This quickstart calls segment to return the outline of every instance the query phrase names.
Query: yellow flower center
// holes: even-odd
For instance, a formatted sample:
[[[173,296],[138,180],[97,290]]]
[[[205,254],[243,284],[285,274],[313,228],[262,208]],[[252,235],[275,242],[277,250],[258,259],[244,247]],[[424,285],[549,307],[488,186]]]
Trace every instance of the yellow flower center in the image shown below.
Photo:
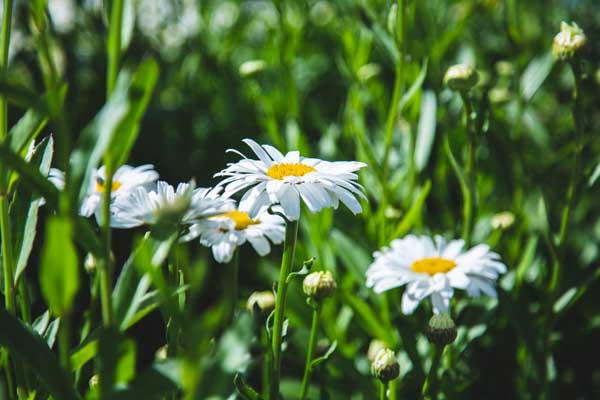
[[[256,219],[252,219],[247,212],[238,211],[234,210],[234,211],[225,212],[225,213],[214,216],[213,218],[227,218],[234,221],[236,230],[243,230],[247,228],[251,225],[259,224],[260,220]]]
[[[425,273],[433,276],[438,273],[444,273],[448,272],[453,269],[457,264],[453,261],[448,259],[437,257],[430,257],[417,260],[412,263],[411,268],[414,272],[421,273]]]
[[[298,177],[303,176],[311,172],[317,171],[316,169],[310,166],[300,163],[281,163],[272,165],[267,171],[267,175],[275,179],[282,180],[288,176],[293,176]]]
[[[96,180],[96,192],[100,192],[100,193],[104,192],[105,188],[105,182],[103,178],[98,177]],[[122,186],[121,182],[118,181],[113,179],[111,187],[111,192],[115,192],[116,191]]]

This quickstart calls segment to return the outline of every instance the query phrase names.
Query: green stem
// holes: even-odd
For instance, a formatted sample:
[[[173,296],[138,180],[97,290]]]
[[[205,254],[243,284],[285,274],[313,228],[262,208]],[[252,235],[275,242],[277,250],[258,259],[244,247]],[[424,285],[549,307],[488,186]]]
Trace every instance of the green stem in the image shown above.
[[[461,97],[463,101],[465,109],[466,124],[466,128],[468,140],[467,158],[465,167],[467,190],[463,194],[463,231],[462,236],[466,247],[470,247],[471,236],[473,228],[474,215],[476,211],[477,196],[476,189],[476,157],[475,153],[476,149],[478,133],[474,131],[473,123],[473,106],[469,94],[465,92],[461,92]]]
[[[103,196],[102,203],[102,229],[104,245],[104,259],[99,263],[100,283],[100,294],[102,306],[102,316],[104,326],[111,326],[114,322],[111,292],[112,294],[112,266],[111,243],[110,214],[111,197],[112,193],[113,173],[112,169],[108,163],[105,168],[105,175]]]
[[[119,69],[121,54],[121,39],[123,12],[123,0],[113,0],[112,3],[110,18],[110,23],[107,47],[108,59],[107,84],[107,97],[109,97],[113,90],[115,85]]]
[[[309,383],[312,372],[311,362],[312,362],[318,329],[318,323],[320,311],[319,305],[314,305],[312,313],[312,319],[310,335],[307,352],[307,356],[303,378],[301,390],[301,394],[300,399],[303,400],[306,398]]]
[[[226,320],[227,324],[229,324],[234,316],[236,307],[237,306],[239,286],[239,271],[240,253],[239,249],[235,249],[233,257],[233,261],[230,266],[230,273],[228,277],[227,282],[225,282],[227,292],[226,294],[226,298],[229,304],[227,313],[228,313]]]
[[[298,230],[299,221],[287,221],[286,228],[285,241],[276,296],[276,301],[272,342],[273,360],[271,382],[271,389],[269,399],[274,400],[278,399],[279,393],[279,386],[281,363],[281,349],[285,306],[287,287],[287,278],[292,269],[294,260],[296,243]]]
[[[272,369],[272,354],[271,345],[267,331],[262,328],[261,337],[263,348],[263,355],[262,378],[262,393],[265,398],[269,396],[270,390],[270,376]]]
[[[16,311],[15,306],[14,268],[14,263],[12,243],[11,224],[10,224],[8,204],[7,194],[4,193],[0,193],[0,233],[2,241],[2,255],[4,278],[4,284],[5,306],[10,313],[14,315]]]
[[[387,392],[388,384],[385,382],[380,382],[379,399],[382,400],[386,400],[387,398]]]
[[[394,123],[397,116],[401,90],[403,85],[404,71],[405,42],[404,38],[405,16],[405,6],[403,0],[397,0],[397,13],[395,31],[395,42],[399,55],[395,68],[395,78],[391,101],[389,105],[385,130],[385,143],[382,168],[384,178],[387,178],[389,168],[388,164],[392,145]]]
[[[70,358],[70,319],[69,315],[65,314],[66,315],[61,316],[60,320],[58,336],[59,344],[59,351],[60,361],[62,366],[65,371],[71,371]]]
[[[423,385],[422,390],[422,396],[429,395],[430,400],[437,400],[437,384],[438,370],[441,360],[441,359],[445,346],[435,346],[435,351],[430,370],[428,375]]]

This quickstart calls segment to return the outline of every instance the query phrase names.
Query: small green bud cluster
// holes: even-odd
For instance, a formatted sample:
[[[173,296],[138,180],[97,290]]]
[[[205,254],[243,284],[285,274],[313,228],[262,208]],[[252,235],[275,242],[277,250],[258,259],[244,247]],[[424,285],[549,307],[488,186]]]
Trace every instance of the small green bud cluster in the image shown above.
[[[439,346],[444,346],[453,343],[457,335],[457,330],[454,322],[448,314],[440,313],[432,316],[427,329],[426,334],[430,342]]]
[[[383,347],[375,354],[371,363],[371,372],[375,377],[385,383],[397,378],[400,372],[400,367],[394,352],[390,349]]]
[[[275,296],[272,291],[256,291],[251,294],[248,299],[246,305],[246,309],[252,313],[268,314],[272,311],[275,306],[276,301]]]
[[[332,295],[337,286],[332,274],[328,271],[318,271],[308,274],[303,281],[303,292],[309,297],[316,300],[321,300]]]
[[[573,58],[587,42],[586,36],[581,28],[580,29],[576,23],[569,24],[565,22],[561,22],[561,31],[554,37],[552,51],[555,57],[561,60],[566,61],[573,59]]]
[[[473,88],[479,81],[479,74],[473,67],[467,64],[459,64],[449,67],[444,77],[444,83],[452,90],[460,92],[466,92]]]

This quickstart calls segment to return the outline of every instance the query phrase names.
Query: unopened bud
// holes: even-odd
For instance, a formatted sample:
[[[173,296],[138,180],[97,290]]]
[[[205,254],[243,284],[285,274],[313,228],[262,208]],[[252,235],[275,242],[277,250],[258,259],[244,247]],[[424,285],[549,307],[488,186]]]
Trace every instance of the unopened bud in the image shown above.
[[[261,313],[268,313],[274,308],[276,301],[275,297],[272,291],[260,291],[258,292],[253,292],[248,298],[246,306],[247,310],[253,313],[257,311]]]
[[[264,60],[256,59],[258,60],[250,60],[245,62],[240,65],[239,70],[239,74],[244,77],[250,76],[255,74],[265,69],[267,65]]]
[[[505,211],[494,215],[491,220],[491,225],[493,229],[503,229],[501,230],[507,229],[512,226],[515,220],[515,217],[513,213],[509,211]]]
[[[395,356],[394,352],[390,349],[384,348],[379,351],[376,355],[371,365],[371,369],[372,373],[375,377],[383,382],[387,382],[391,380],[396,379],[399,375],[400,369],[399,364]]]
[[[163,361],[167,359],[168,355],[168,345],[166,344],[157,349],[155,353],[155,359],[159,361]]]
[[[328,271],[318,271],[309,274],[304,278],[303,285],[303,290],[306,295],[317,300],[323,299],[331,295],[337,287],[332,274]]]
[[[97,266],[97,260],[95,256],[91,253],[88,253],[85,258],[84,263],[84,269],[89,273],[93,272],[96,268]]]
[[[578,27],[576,23],[569,24],[565,22],[561,22],[561,31],[554,37],[552,51],[555,57],[561,60],[571,60],[576,54],[586,43],[587,39],[582,29]]]
[[[386,348],[385,344],[382,340],[375,339],[370,342],[369,347],[367,353],[367,357],[370,362],[373,363],[376,357],[380,350],[382,350]]]
[[[452,343],[456,339],[457,331],[455,324],[448,314],[442,313],[438,314],[434,314],[430,319],[426,334],[430,342],[439,346],[444,346]]]
[[[444,77],[444,83],[452,90],[462,92],[467,91],[474,87],[479,81],[479,75],[475,69],[471,66],[466,64],[458,64],[450,67],[447,71]]]
[[[99,384],[99,376],[98,374],[94,374],[89,380],[89,385],[90,389],[95,389]]]

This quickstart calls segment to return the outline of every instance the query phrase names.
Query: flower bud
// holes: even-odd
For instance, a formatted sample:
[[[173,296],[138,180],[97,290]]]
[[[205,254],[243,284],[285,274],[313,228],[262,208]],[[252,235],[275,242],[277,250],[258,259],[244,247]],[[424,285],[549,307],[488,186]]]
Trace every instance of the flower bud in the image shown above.
[[[376,357],[380,350],[382,350],[386,348],[385,344],[382,340],[375,339],[370,342],[369,347],[367,353],[367,357],[370,362],[373,363]]]
[[[455,324],[448,314],[442,313],[438,314],[434,314],[430,319],[426,334],[430,342],[439,346],[444,346],[452,343],[456,339],[457,331]]]
[[[99,383],[99,375],[97,374],[93,374],[89,380],[89,387],[90,389],[94,389],[98,387]]]
[[[155,359],[158,361],[163,361],[167,359],[168,357],[168,345],[166,344],[157,349],[155,353]]]
[[[444,83],[452,90],[461,92],[470,90],[472,88],[479,82],[479,74],[472,66],[465,64],[458,64],[450,67],[447,71],[444,77]]]
[[[578,27],[576,23],[569,24],[565,22],[561,22],[561,31],[554,37],[552,51],[555,57],[561,60],[571,60],[576,54],[586,43],[587,39],[582,29]]]
[[[253,292],[248,298],[246,306],[247,310],[253,313],[257,311],[261,313],[269,313],[275,306],[276,300],[274,295],[272,291],[260,291],[258,292]]]
[[[256,60],[250,60],[243,63],[239,66],[239,74],[243,77],[247,77],[258,73],[264,70],[267,66],[266,61],[258,59]]]
[[[494,229],[500,229],[504,230],[512,226],[515,220],[515,217],[513,213],[509,211],[506,211],[495,214],[492,218],[491,221],[491,227]]]
[[[394,353],[391,349],[384,348],[379,350],[371,364],[371,372],[375,377],[383,382],[387,382],[391,380],[396,379],[399,375],[400,370],[399,365]]]
[[[88,253],[85,258],[84,263],[84,269],[89,273],[93,272],[96,269],[97,265],[97,260],[95,256],[91,253]]]
[[[327,271],[318,271],[309,274],[304,278],[303,285],[303,290],[306,295],[317,300],[323,299],[331,295],[337,287],[331,272]]]

